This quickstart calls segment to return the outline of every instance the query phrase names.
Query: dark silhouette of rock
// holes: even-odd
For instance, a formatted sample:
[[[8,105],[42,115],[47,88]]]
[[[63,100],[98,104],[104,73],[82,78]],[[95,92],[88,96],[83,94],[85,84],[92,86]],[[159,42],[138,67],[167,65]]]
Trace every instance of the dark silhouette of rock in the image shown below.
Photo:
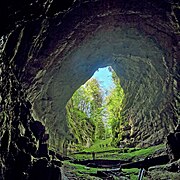
[[[47,142],[49,138],[49,134],[44,134],[41,140],[42,144],[43,143]]]
[[[59,160],[55,160],[55,159],[51,161],[52,164],[57,166],[60,167],[62,166],[62,162]]]
[[[20,137],[19,137],[17,141],[17,145],[19,149],[23,149],[27,150],[28,148],[28,144],[30,143],[29,138],[22,136]]]
[[[51,177],[52,180],[61,180],[61,171],[59,167],[60,166],[52,166],[54,167],[50,167],[52,168]]]
[[[33,180],[43,179],[46,180],[50,180],[50,174],[49,170],[48,166],[49,168],[48,160],[45,158],[41,159],[38,159],[35,163],[34,161],[33,166],[30,172],[30,178],[28,179]]]
[[[34,164],[30,172],[30,176],[29,180],[37,180],[41,179],[46,180],[60,180],[61,178],[61,172],[59,167],[55,165],[50,163],[47,159],[48,158],[40,158],[42,159],[38,159],[35,163],[34,161]]]
[[[177,164],[170,164],[172,165],[168,167],[167,170],[171,172],[178,172],[180,169],[179,165]]]
[[[51,159],[55,159],[56,157],[56,152],[54,152],[54,151],[50,149],[49,151],[49,155],[53,158]]]
[[[27,153],[23,152],[25,151],[20,151],[18,154],[17,158],[16,156],[15,166],[17,170],[22,171],[20,170],[24,171],[22,172],[27,171],[28,167],[32,166],[31,165],[31,155]]]
[[[35,121],[31,123],[30,126],[31,130],[36,138],[39,140],[42,139],[45,132],[45,127],[42,123],[38,121]]]
[[[57,153],[56,154],[57,159],[60,159],[58,160],[63,161],[64,159],[64,158],[61,154]]]
[[[26,151],[31,154],[35,157],[37,153],[37,148],[35,144],[31,142],[29,144],[28,142],[27,149]]]
[[[178,160],[180,157],[180,125],[178,125],[175,130],[174,133],[170,133],[167,137],[167,150],[170,160],[173,161]]]
[[[48,144],[44,143],[40,143],[42,144],[39,144],[38,152],[38,156],[41,157],[48,157],[49,159],[48,152]]]

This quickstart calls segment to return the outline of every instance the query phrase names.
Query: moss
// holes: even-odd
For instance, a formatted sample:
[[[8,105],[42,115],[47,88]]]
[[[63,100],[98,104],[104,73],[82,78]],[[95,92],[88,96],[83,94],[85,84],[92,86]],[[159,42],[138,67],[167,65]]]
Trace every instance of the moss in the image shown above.
[[[111,147],[113,146],[105,147],[99,147],[99,144],[103,143],[103,141],[98,141],[97,144],[95,144],[90,148],[85,149],[83,152],[86,152],[86,154],[82,153],[84,154],[78,153],[80,154],[75,154],[71,155],[73,158],[81,160],[84,159],[92,159],[92,155],[91,152],[95,152],[96,154],[96,158],[99,159],[103,159],[120,160],[131,160],[136,161],[142,159],[143,159],[148,156],[153,155],[157,150],[164,149],[165,147],[165,145],[163,144],[142,149],[138,148],[122,148],[122,149]]]
[[[63,164],[67,167],[68,167],[72,169],[71,172],[75,174],[75,175],[81,179],[92,180],[98,179],[100,178],[96,178],[95,175],[97,174],[97,170],[103,170],[105,169],[100,169],[87,167],[83,165],[77,164],[72,163],[68,161],[64,161]]]

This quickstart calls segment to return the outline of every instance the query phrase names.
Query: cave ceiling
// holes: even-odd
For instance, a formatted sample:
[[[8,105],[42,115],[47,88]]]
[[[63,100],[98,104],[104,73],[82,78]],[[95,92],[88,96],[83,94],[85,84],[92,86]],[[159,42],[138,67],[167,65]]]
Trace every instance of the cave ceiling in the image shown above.
[[[56,9],[56,6],[47,6],[46,18],[38,18],[21,26],[17,24],[16,32],[10,38],[17,38],[18,42],[14,51],[18,50],[15,59],[17,66],[17,71],[20,70],[19,77],[28,94],[28,98],[33,105],[32,114],[38,119],[47,124],[49,129],[57,129],[58,133],[64,135],[67,131],[67,124],[65,123],[64,110],[67,102],[75,91],[90,78],[99,67],[112,66],[120,78],[122,86],[126,95],[126,102],[124,106],[124,114],[131,123],[131,136],[139,128],[145,129],[155,136],[159,135],[164,136],[162,132],[172,130],[178,122],[177,106],[178,92],[178,60],[180,55],[179,48],[179,27],[178,16],[175,16],[175,11],[179,7],[177,2],[171,2],[163,1],[163,3],[150,1],[144,1],[140,4],[135,1],[98,1],[75,1],[62,11]],[[56,12],[52,16],[52,11]]]

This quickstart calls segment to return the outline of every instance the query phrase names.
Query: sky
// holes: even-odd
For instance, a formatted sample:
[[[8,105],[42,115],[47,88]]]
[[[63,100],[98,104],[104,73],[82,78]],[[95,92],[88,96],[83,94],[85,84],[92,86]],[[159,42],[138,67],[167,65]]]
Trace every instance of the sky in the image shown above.
[[[112,78],[112,74],[109,70],[108,67],[104,67],[106,68],[100,68],[96,71],[92,77],[93,78],[97,79],[100,85],[104,92],[106,92],[106,96],[108,94],[109,90],[113,88],[114,86],[114,84]]]

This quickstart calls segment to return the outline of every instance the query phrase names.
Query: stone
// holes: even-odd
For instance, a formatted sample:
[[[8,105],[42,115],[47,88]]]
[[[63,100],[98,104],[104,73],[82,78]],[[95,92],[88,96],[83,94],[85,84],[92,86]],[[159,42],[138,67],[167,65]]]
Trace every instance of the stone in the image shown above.
[[[17,143],[16,143],[19,149],[23,150],[23,149],[27,150],[28,145],[30,141],[28,140],[30,139],[24,136],[22,136],[18,138]]]
[[[30,165],[31,167],[31,155],[22,151],[21,150],[18,154],[18,156],[16,158],[15,164],[15,168],[19,170],[26,171],[27,170]]]
[[[49,138],[49,134],[44,134],[41,140],[42,144],[43,143],[47,142]]]
[[[154,180],[163,179],[177,179],[179,178],[180,166],[180,160],[176,161],[174,161],[174,162],[163,165],[156,166],[152,167],[149,168],[147,172],[147,176],[146,177],[150,179],[156,179]]]
[[[40,158],[42,159],[37,159],[37,160],[34,164],[32,168],[30,174],[30,178],[28,179],[33,180],[37,180],[41,179],[46,180],[61,180],[61,171],[59,167],[52,163],[52,164],[46,159],[48,158]]]
[[[12,162],[12,158],[10,159],[9,159],[10,157],[9,156],[7,163],[8,161],[11,166],[11,167],[6,170],[5,179],[6,180],[12,180],[12,178],[15,179],[19,179],[28,180],[28,172],[31,166],[31,155],[26,153],[22,151],[20,151],[19,150],[18,155],[14,156],[14,160]]]
[[[49,163],[47,159],[45,158],[41,158],[43,159],[39,159],[35,162],[33,164],[32,168],[30,172],[30,176],[29,179],[32,180],[36,180],[41,179],[46,180],[50,180],[50,174],[49,170],[48,166],[49,168]]]
[[[38,152],[38,156],[41,157],[48,157],[49,159],[48,152],[48,144],[42,143],[44,144],[39,144]]]
[[[63,161],[64,159],[64,158],[61,154],[57,153],[56,154],[57,159],[60,159],[58,160]]]
[[[28,142],[27,149],[26,151],[34,156],[36,156],[37,152],[37,148],[35,143],[30,142],[29,144]]]
[[[53,159],[57,158],[56,157],[56,153],[52,150],[50,148],[49,153],[49,154],[52,158]]]
[[[123,108],[124,117],[131,124],[128,131],[135,139],[133,144],[137,145],[143,141],[146,141],[145,145],[162,143],[169,131],[173,129],[178,120],[177,113],[175,113],[178,88],[177,84],[178,74],[178,43],[179,38],[176,32],[178,32],[178,26],[171,23],[170,19],[178,19],[174,16],[178,16],[174,11],[177,4],[172,5],[170,2],[159,3],[159,1],[148,0],[148,2],[143,0],[140,4],[136,6],[129,0],[120,4],[118,0],[109,1],[102,3],[98,0],[95,2],[79,2],[78,6],[75,5],[68,13],[69,20],[63,19],[63,15],[56,16],[53,20],[47,20],[47,24],[40,20],[34,21],[25,26],[25,30],[19,29],[12,35],[21,45],[16,58],[17,66],[23,66],[23,61],[26,65],[23,69],[22,81],[25,88],[29,90],[29,98],[32,103],[32,111],[34,116],[44,121],[49,128],[50,142],[55,144],[54,138],[58,136],[62,144],[64,136],[68,136],[68,127],[64,115],[64,110],[67,102],[77,88],[90,78],[97,68],[112,65],[118,76],[120,77],[122,86],[125,92],[127,104]],[[36,52],[34,56],[29,55],[29,49],[34,49],[34,36],[42,44]],[[20,32],[24,32],[25,39],[19,40]],[[54,7],[56,3],[54,1],[49,7],[48,11],[52,15],[51,5]],[[22,50],[23,45],[26,45],[26,51]],[[61,27],[58,26],[62,19],[63,23]],[[146,136],[142,136],[143,132],[148,132]],[[7,52],[12,52],[11,45]],[[30,31],[30,27],[34,27],[34,31]],[[128,12],[123,16],[123,12]],[[129,141],[132,140],[130,135]],[[31,60],[25,63],[30,58]],[[23,54],[24,58],[20,56]]]
[[[61,180],[61,168],[60,170],[59,166],[54,166],[52,167],[52,171],[51,175],[52,173],[51,180]]]
[[[43,138],[43,136],[45,132],[45,127],[42,123],[38,121],[35,121],[31,123],[30,126],[31,130],[36,138],[39,140],[42,138]]]
[[[54,160],[56,159],[52,160],[51,161],[52,164],[57,166],[60,167],[62,166],[62,162],[59,160]]]
[[[173,161],[178,160],[180,157],[180,133],[179,126],[178,126],[175,131],[174,133],[170,133],[167,137],[167,150],[170,160]]]

